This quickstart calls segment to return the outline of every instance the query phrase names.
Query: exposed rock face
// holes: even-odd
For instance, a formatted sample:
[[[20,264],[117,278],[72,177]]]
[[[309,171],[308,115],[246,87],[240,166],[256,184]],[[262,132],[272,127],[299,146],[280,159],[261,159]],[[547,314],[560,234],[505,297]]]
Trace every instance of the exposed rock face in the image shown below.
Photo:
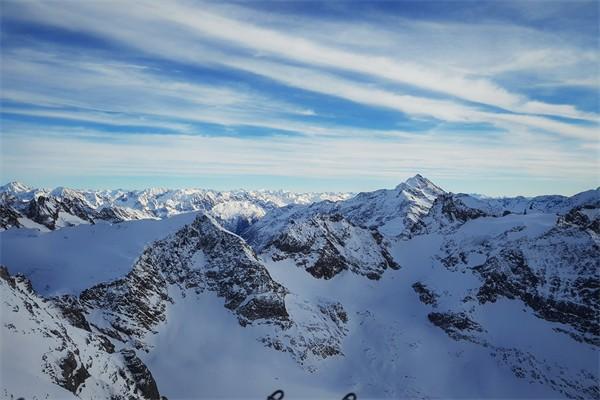
[[[94,328],[118,340],[129,341],[137,348],[148,348],[145,338],[154,332],[160,323],[168,323],[168,307],[176,293],[185,296],[198,295],[206,291],[212,291],[225,300],[225,307],[236,315],[240,325],[259,324],[272,326],[272,333],[262,341],[276,349],[290,352],[300,362],[306,360],[309,354],[325,357],[340,353],[341,339],[346,331],[341,327],[348,320],[342,306],[304,306],[302,301],[290,300],[295,308],[302,307],[298,312],[317,315],[319,322],[311,325],[295,322],[287,307],[286,289],[271,278],[266,268],[242,238],[225,230],[209,215],[199,215],[193,223],[174,234],[149,246],[135,264],[133,270],[125,277],[114,282],[98,285],[81,293],[80,299],[87,313],[103,316],[94,320]]]
[[[600,327],[597,321],[600,304],[600,279],[598,275],[600,268],[600,247],[596,230],[600,206],[596,202],[576,207],[557,219],[553,227],[538,236],[528,236],[521,233],[525,228],[509,230],[482,242],[466,244],[446,241],[446,257],[439,260],[451,271],[460,271],[469,268],[480,277],[483,283],[474,295],[480,303],[494,302],[500,297],[523,300],[540,318],[553,322],[560,322],[573,329],[559,329],[577,340],[600,345]],[[474,255],[485,258],[483,263],[468,267],[468,258]]]
[[[17,352],[20,356],[13,361],[20,360],[17,367],[11,363],[11,370],[2,371],[4,393],[16,397],[26,394],[28,399],[45,395],[34,391],[43,389],[45,383],[37,382],[29,388],[18,384],[23,380],[13,374],[32,377],[37,375],[40,380],[60,386],[67,391],[58,396],[63,397],[69,392],[80,398],[147,399],[156,399],[160,397],[152,375],[138,358],[134,364],[123,354],[114,352],[114,348],[107,338],[71,324],[70,320],[64,317],[64,310],[71,301],[66,299],[60,300],[61,306],[57,307],[52,300],[45,300],[37,296],[28,280],[20,276],[11,276],[5,267],[0,267],[0,279],[2,327],[1,338],[4,357],[13,357]],[[139,388],[144,385],[153,389],[144,391]],[[138,371],[145,371],[143,377]]]
[[[10,206],[11,205],[0,203],[0,230],[4,230],[8,229],[12,227],[16,227],[18,228],[23,226],[18,219],[21,217],[21,214]]]
[[[27,219],[53,230],[68,226],[105,221],[112,223],[142,219],[159,219],[182,213],[202,211],[210,213],[220,224],[233,232],[241,232],[264,215],[267,211],[289,204],[308,204],[314,201],[348,199],[352,194],[342,193],[295,193],[279,191],[243,191],[219,192],[200,189],[187,189],[173,190],[152,188],[139,191],[108,190],[76,190],[60,187],[53,190],[33,189],[17,182],[13,182],[0,187],[0,229],[27,226],[27,224],[15,224],[15,217]]]
[[[522,251],[511,249],[502,249],[499,254],[488,259],[485,264],[474,269],[484,278],[484,283],[476,294],[480,302],[495,301],[500,295],[511,299],[519,298],[535,311],[540,317],[553,322],[560,322],[571,326],[582,334],[574,336],[600,346],[600,327],[597,320],[599,307],[600,281],[594,271],[598,271],[600,267],[600,249],[596,243],[590,243],[590,248],[579,250],[577,264],[572,264],[571,255],[564,248],[562,252],[553,252],[544,259],[535,258],[536,267],[530,267]],[[575,278],[567,276],[559,269],[577,266],[589,269],[586,274],[580,274]],[[548,251],[547,244],[541,241],[532,247],[539,252]],[[550,231],[549,235],[558,234]],[[563,242],[561,247],[567,243]]]
[[[421,234],[437,232],[447,232],[452,230],[470,220],[475,219],[489,215],[481,210],[467,206],[461,199],[461,197],[451,193],[445,193],[438,196],[433,203],[426,216],[421,219],[412,226],[411,231],[412,234]]]
[[[585,204],[581,206],[575,207],[559,219],[558,225],[567,228],[571,227],[578,228],[583,231],[590,231],[596,234],[600,235],[600,199],[596,202],[591,204]]]
[[[428,313],[428,319],[435,325],[442,329],[451,337],[455,339],[464,339],[468,340],[471,339],[470,332],[482,332],[483,330],[478,323],[470,319],[466,313],[462,312],[458,313],[448,312],[443,313],[437,312]]]
[[[124,358],[126,367],[131,373],[133,377],[137,391],[141,397],[154,400],[160,400],[160,394],[150,371],[142,361],[137,356],[133,350],[127,349],[122,349],[120,352]]]
[[[66,356],[60,361],[59,366],[62,375],[56,377],[58,385],[63,387],[74,394],[78,394],[78,389],[90,376],[90,375],[86,368],[80,365],[74,353],[70,351],[68,351]]]
[[[167,289],[167,283],[163,275],[158,268],[147,261],[145,252],[136,263],[132,271],[124,278],[108,283],[100,284],[82,292],[80,296],[80,300],[84,308],[88,313],[92,310],[96,310],[104,317],[93,324],[99,331],[116,339],[124,341],[129,339],[133,340],[136,347],[144,347],[140,339],[161,322],[165,320],[166,302],[170,300]]]
[[[106,206],[97,211],[92,214],[94,221],[99,220],[103,220],[112,223],[119,223],[121,222],[139,219],[143,219],[144,216],[127,209],[121,207],[115,206]]]
[[[70,295],[66,295],[58,297],[52,299],[57,308],[61,311],[62,316],[74,326],[87,331],[91,332],[90,326],[85,316],[85,311],[78,298]]]
[[[28,225],[22,221],[29,221],[29,225],[34,225],[38,224],[51,230],[84,223],[94,223],[94,219],[98,217],[96,212],[81,199],[76,197],[62,199],[49,194],[42,194],[29,190],[24,193],[20,193],[0,192],[0,219],[2,221],[0,228],[7,229],[11,227],[23,227]]]
[[[341,215],[346,221],[358,227],[373,231],[377,231],[385,237],[392,238],[408,236],[414,224],[418,223],[427,213],[436,198],[445,192],[430,181],[420,175],[416,175],[405,182],[390,190],[383,189],[372,192],[360,193],[349,199],[337,202],[325,201],[308,205],[293,205],[272,210],[241,234],[256,249],[260,252],[275,240],[279,233],[286,229],[290,221],[306,221],[313,217]]]
[[[142,346],[140,339],[166,319],[167,302],[172,302],[170,290],[190,291],[199,293],[209,289],[225,299],[225,306],[236,314],[242,325],[261,320],[283,324],[288,321],[284,298],[286,292],[283,287],[271,279],[266,269],[258,260],[251,249],[239,237],[224,230],[209,216],[201,215],[190,225],[183,228],[175,234],[148,247],[125,278],[109,283],[101,284],[82,292],[81,300],[87,309],[96,309],[103,313],[106,321],[110,321],[110,325],[97,328],[118,339],[124,339],[123,335],[135,339],[138,347]]]
[[[322,300],[316,304],[312,304],[296,296],[288,295],[287,303],[291,314],[292,324],[284,329],[278,329],[262,338],[264,344],[277,350],[287,352],[299,363],[304,366],[310,371],[315,371],[319,361],[329,357],[343,355],[342,346],[342,340],[348,331],[346,325],[349,319],[344,308],[340,302]]]
[[[25,210],[25,214],[27,217],[35,222],[45,226],[51,229],[55,229],[59,211],[60,210],[58,202],[55,201],[43,196],[31,200],[28,205],[27,209]]]
[[[387,268],[395,269],[399,268],[390,255],[382,238],[378,232],[358,227],[337,214],[330,216],[317,215],[305,220],[292,220],[282,232],[273,241],[271,245],[273,250],[272,259],[279,260],[290,258],[316,278],[330,279],[346,269],[376,281]]]
[[[419,296],[420,301],[425,304],[434,306],[433,307],[437,306],[437,299],[440,297],[435,292],[427,287],[427,286],[420,282],[417,282],[412,285],[412,287]]]

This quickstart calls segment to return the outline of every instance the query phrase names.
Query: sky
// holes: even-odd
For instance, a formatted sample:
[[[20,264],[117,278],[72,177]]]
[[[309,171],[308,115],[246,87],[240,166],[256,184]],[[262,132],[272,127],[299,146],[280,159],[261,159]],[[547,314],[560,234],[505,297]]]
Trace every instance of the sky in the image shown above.
[[[17,180],[32,186],[92,188],[197,187],[219,189],[283,189],[299,191],[365,191],[394,186],[419,172],[446,190],[500,196],[550,194],[572,194],[600,186],[600,60],[599,3],[595,1],[458,1],[234,2],[160,1],[5,1],[0,2],[0,107],[0,176],[2,183]]]

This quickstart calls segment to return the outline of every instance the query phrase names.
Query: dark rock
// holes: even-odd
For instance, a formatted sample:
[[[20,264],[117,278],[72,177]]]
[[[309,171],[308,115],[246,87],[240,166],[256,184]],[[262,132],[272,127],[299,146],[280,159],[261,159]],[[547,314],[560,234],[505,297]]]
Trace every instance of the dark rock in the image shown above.
[[[58,384],[76,395],[77,395],[77,390],[85,381],[90,375],[89,373],[83,365],[80,366],[78,361],[74,353],[69,351],[66,357],[60,362],[60,366],[62,373],[62,377],[58,378]]]
[[[276,237],[269,244],[276,250],[271,257],[276,261],[290,258],[316,278],[323,279],[330,279],[342,272],[348,270],[366,277],[372,280],[378,280],[387,268],[396,269],[400,267],[388,252],[387,247],[382,235],[375,229],[371,230],[358,226],[347,220],[339,212],[331,215],[318,214],[299,222],[291,223]],[[364,242],[364,248],[355,254],[347,250],[348,240],[355,239],[355,235],[362,237],[368,236]],[[361,251],[368,255],[361,259]]]
[[[0,203],[0,229],[8,229],[12,227],[18,228],[23,226],[18,220],[22,215],[17,211],[10,206],[9,205]]]
[[[2,279],[8,283],[12,288],[15,288],[15,283],[14,278],[12,278],[6,267],[2,265],[0,265],[0,279]]]
[[[63,315],[72,325],[85,330],[91,332],[91,329],[85,316],[85,311],[80,303],[78,298],[69,295],[65,295],[60,297],[53,299],[54,303],[58,306],[61,311]]]
[[[428,319],[435,325],[442,329],[452,338],[456,340],[462,339],[465,340],[471,340],[473,339],[471,335],[472,332],[483,332],[483,330],[479,324],[471,320],[467,314],[463,312],[458,313],[448,312],[445,313],[433,312],[428,314]]]
[[[419,298],[422,303],[434,306],[437,306],[437,299],[440,297],[436,293],[427,287],[427,286],[420,282],[416,282],[411,286],[414,290],[419,296]]]
[[[127,368],[131,373],[135,382],[135,386],[142,398],[152,400],[160,400],[161,398],[155,381],[150,371],[147,367],[136,354],[135,351],[128,349],[122,349],[120,352],[123,356]]]

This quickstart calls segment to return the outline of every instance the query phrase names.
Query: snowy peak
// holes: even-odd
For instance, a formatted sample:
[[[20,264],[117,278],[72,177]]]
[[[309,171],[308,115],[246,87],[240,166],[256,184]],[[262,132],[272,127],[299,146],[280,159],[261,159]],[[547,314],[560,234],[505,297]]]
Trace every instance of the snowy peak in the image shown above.
[[[31,191],[32,189],[20,182],[16,181],[12,181],[7,184],[0,186],[0,193],[18,194]]]
[[[422,192],[430,194],[438,194],[444,193],[444,190],[437,186],[433,182],[419,174],[416,175],[408,179],[404,182],[399,184],[395,189],[398,191],[409,189],[422,191]]]
[[[598,191],[588,191],[572,197],[548,196],[492,199],[445,192],[419,175],[393,189],[362,193],[347,200],[277,206],[256,195],[192,191],[101,192],[72,194],[67,190],[37,195],[26,207],[37,207],[27,215],[49,225],[86,211],[86,205],[107,220],[129,219],[128,212],[167,216],[196,207],[203,211],[162,221],[132,221],[122,225],[81,226],[59,232],[38,233],[15,230],[0,233],[6,244],[0,257],[30,275],[37,289],[50,273],[72,286],[74,280],[48,248],[69,251],[76,264],[96,274],[112,261],[108,252],[86,251],[101,241],[120,252],[140,238],[140,232],[155,224],[158,232],[137,244],[120,269],[76,289],[80,295],[41,300],[21,277],[1,283],[3,305],[2,348],[26,349],[24,355],[6,353],[20,363],[1,376],[21,376],[23,371],[34,371],[41,392],[16,393],[10,385],[3,385],[4,393],[51,398],[111,398],[110,389],[123,398],[156,397],[158,387],[172,398],[211,397],[205,387],[216,387],[224,397],[241,397],[248,392],[248,382],[235,381],[245,392],[232,389],[229,375],[244,376],[244,371],[266,359],[266,380],[252,375],[245,378],[266,386],[335,388],[336,393],[349,388],[371,398],[485,397],[598,398],[597,353],[600,343],[597,317],[600,304],[598,277],[600,219]],[[17,206],[0,215],[12,224],[25,222]],[[327,397],[331,393],[302,392],[306,398]],[[216,373],[236,370],[217,383]],[[44,254],[34,262],[20,253]],[[79,237],[72,245],[48,246]],[[473,385],[472,367],[478,368],[477,385]],[[152,384],[150,369],[159,385]],[[45,339],[41,351],[37,339]]]
[[[383,189],[371,192],[362,192],[349,199],[335,202],[324,201],[308,205],[296,205],[272,210],[257,222],[241,233],[259,251],[265,248],[288,224],[292,220],[307,220],[316,215],[340,215],[348,222],[358,227],[372,231],[377,231],[385,237],[394,238],[409,235],[412,227],[426,214],[437,197],[445,192],[425,178],[418,175],[392,189]]]
[[[285,288],[272,280],[268,272],[259,261],[253,251],[240,237],[225,230],[209,215],[201,214],[193,222],[172,235],[148,246],[127,276],[114,282],[98,285],[81,293],[81,300],[88,310],[97,310],[104,313],[104,320],[110,324],[96,327],[116,339],[126,341],[131,340],[136,347],[145,347],[144,337],[167,319],[167,307],[173,298],[188,292],[199,294],[207,290],[215,292],[225,300],[225,306],[238,316],[240,324],[245,325],[257,320],[267,320],[280,323],[287,321],[288,317],[284,302]]]
[[[61,187],[51,190],[39,189],[31,189],[20,183],[14,182],[0,187],[0,213],[5,214],[1,221],[2,229],[25,226],[32,227],[41,224],[51,230],[82,223],[94,223],[102,220],[114,223],[130,220],[143,219],[163,219],[177,214],[200,211],[213,213],[220,223],[235,232],[241,232],[272,209],[290,204],[309,204],[316,201],[327,200],[342,200],[351,197],[346,193],[297,193],[282,191],[247,191],[243,190],[222,192],[200,189],[173,189],[153,188],[135,191],[113,190],[78,190]],[[41,201],[47,204],[54,204],[51,210],[45,210],[45,216],[35,212],[36,204]],[[14,223],[13,214],[17,213],[17,218],[30,219],[24,223]],[[31,212],[35,214],[35,219],[27,213]]]

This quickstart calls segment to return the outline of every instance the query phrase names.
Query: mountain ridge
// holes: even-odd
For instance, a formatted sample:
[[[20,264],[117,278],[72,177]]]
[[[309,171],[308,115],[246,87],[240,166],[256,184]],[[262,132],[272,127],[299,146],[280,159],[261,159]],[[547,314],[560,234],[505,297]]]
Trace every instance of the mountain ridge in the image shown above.
[[[67,352],[32,346],[28,358],[43,366],[48,353],[58,361],[37,373],[35,380],[64,388],[80,398],[92,398],[92,387],[104,396],[109,392],[92,363],[74,353],[94,355],[113,374],[124,368],[126,378],[115,395],[146,392],[170,397],[263,396],[275,387],[294,388],[303,397],[322,398],[352,390],[366,397],[536,397],[599,398],[596,363],[600,344],[598,324],[600,285],[600,190],[591,190],[571,197],[551,196],[491,200],[447,192],[419,175],[393,188],[364,193],[345,200],[274,206],[247,225],[230,224],[221,217],[231,204],[224,200],[211,208],[149,220],[61,226],[59,217],[54,229],[9,227],[0,233],[0,263],[32,280],[29,288],[60,280],[68,287],[82,280],[75,271],[89,269],[82,288],[65,295],[54,288],[30,301],[46,304],[48,318],[38,317],[33,328],[17,318],[24,306],[9,276],[2,288],[8,300],[2,304],[3,327],[16,349],[29,341],[18,332],[60,325],[76,338],[90,336],[90,344],[77,339]],[[103,271],[118,260],[106,252],[105,243],[117,253],[136,254],[113,273]],[[54,197],[32,203],[41,217],[52,215]],[[78,261],[67,269],[61,254],[71,255]],[[59,213],[76,209],[71,202],[62,202]],[[38,394],[53,392],[47,385],[40,383]],[[157,200],[154,194],[140,201],[151,204]],[[14,385],[3,390],[18,395]],[[3,362],[2,369],[16,374]],[[472,386],[473,373],[480,384]],[[228,376],[239,376],[234,384]]]

